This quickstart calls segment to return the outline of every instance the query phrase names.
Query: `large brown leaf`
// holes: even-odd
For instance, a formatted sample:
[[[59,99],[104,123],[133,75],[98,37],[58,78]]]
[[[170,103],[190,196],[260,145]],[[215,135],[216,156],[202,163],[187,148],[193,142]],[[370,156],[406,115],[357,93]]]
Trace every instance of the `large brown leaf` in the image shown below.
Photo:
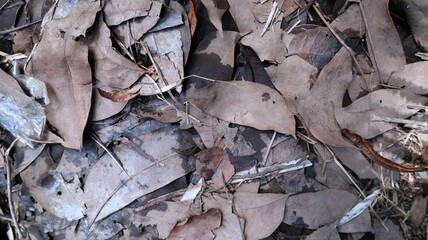
[[[94,23],[96,14],[101,8],[101,3],[97,1],[79,1],[65,18],[55,18],[45,24],[42,40],[33,52],[33,56],[29,63],[29,73],[36,78],[46,83],[51,103],[46,107],[48,120],[58,131],[65,142],[63,145],[70,148],[82,149],[82,134],[87,121],[91,104],[92,86],[91,70],[88,61],[88,47],[81,39],[85,34],[86,30]]]
[[[370,87],[376,86],[379,83],[385,83],[393,71],[401,67],[406,63],[404,51],[398,34],[390,15],[389,14],[388,4],[389,0],[381,0],[377,1],[363,1],[360,3],[366,26],[367,44],[373,66],[376,68],[378,78],[374,78]]]
[[[275,90],[261,84],[257,83],[242,81],[233,81],[227,82],[217,81],[209,86],[202,88],[189,90],[187,97],[190,102],[204,112],[223,120],[239,124],[256,128],[260,130],[274,130],[281,133],[295,135],[295,120],[293,115],[287,106],[283,97]]]
[[[352,63],[349,54],[343,47],[328,64],[324,68],[321,72],[316,82],[307,97],[297,101],[297,109],[302,118],[305,125],[316,138],[322,142],[330,145],[339,147],[350,146],[350,144],[343,139],[340,132],[341,130],[334,116],[334,109],[341,107],[343,98],[349,83],[352,79]]]

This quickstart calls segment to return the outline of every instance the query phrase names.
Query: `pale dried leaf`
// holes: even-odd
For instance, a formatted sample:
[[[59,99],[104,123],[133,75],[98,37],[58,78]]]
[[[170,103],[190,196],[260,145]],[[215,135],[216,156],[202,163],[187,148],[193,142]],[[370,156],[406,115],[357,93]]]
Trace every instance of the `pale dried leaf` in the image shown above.
[[[349,106],[344,108],[337,108],[335,114],[336,118],[341,127],[349,129],[366,139],[372,138],[395,127],[398,124],[381,121],[372,121],[372,116],[383,117],[402,118],[406,118],[416,113],[419,110],[409,109],[406,107],[409,105],[423,105],[428,102],[428,98],[423,97],[406,90],[386,89],[382,89],[370,93],[362,98],[358,99]]]
[[[250,126],[260,130],[274,130],[280,133],[295,135],[295,123],[294,116],[288,108],[283,97],[276,91],[264,85],[252,82],[238,81],[223,82],[217,81],[207,87],[198,89],[193,89],[187,93],[188,100],[202,111],[223,120],[247,126]]]
[[[318,192],[298,194],[288,197],[286,204],[286,212],[284,218],[284,222],[287,224],[304,227],[304,226],[310,229],[317,229],[322,226],[340,219],[355,203],[359,198],[350,192],[336,189],[328,189]]]
[[[196,215],[192,216],[182,225],[176,225],[167,238],[167,240],[192,239],[214,239],[215,235],[211,232],[220,226],[221,222],[222,216],[221,210],[216,208],[212,208],[205,212],[200,215]]]
[[[389,0],[381,0],[379,1],[362,1],[360,4],[365,19],[367,40],[367,44],[371,60],[376,70],[378,78],[372,79],[370,88],[375,86],[380,83],[385,83],[388,79],[392,72],[406,64],[405,56],[403,48],[398,34],[389,12],[388,5]]]
[[[407,22],[410,28],[416,42],[420,47],[426,51],[428,51],[428,34],[425,30],[428,26],[428,18],[427,14],[428,10],[428,2],[421,0],[399,0],[402,4],[403,10],[405,13]]]
[[[70,221],[83,218],[86,211],[83,195],[83,191],[80,187],[80,182],[77,176],[70,182],[66,182],[60,173],[52,170],[54,163],[47,149],[45,149],[37,159],[23,171],[22,171],[20,175],[23,182],[27,187],[34,198],[43,208],[58,217],[66,219]]]
[[[243,192],[236,192],[234,199],[234,206],[237,214],[241,217],[245,219],[245,233],[246,239],[260,239],[265,238],[272,234],[282,221],[284,217],[285,203],[288,195],[278,194],[262,194]],[[265,221],[269,219],[268,223]]]
[[[102,219],[127,205],[136,199],[140,197],[164,186],[189,172],[191,168],[187,163],[185,157],[174,152],[171,148],[181,149],[185,136],[176,129],[165,128],[158,131],[148,133],[137,138],[127,139],[125,138],[121,139],[122,144],[117,146],[114,150],[115,155],[118,156],[127,172],[123,172],[114,160],[107,154],[100,158],[92,168],[86,180],[85,191],[86,204],[88,208],[87,214],[89,222]],[[116,176],[115,178],[105,177],[107,176]],[[101,183],[104,188],[99,188]],[[139,162],[134,160],[139,158]]]
[[[391,76],[388,81],[388,84],[394,86],[408,90],[413,92],[419,94],[423,95],[428,94],[428,61],[422,61],[414,63],[407,64],[393,72]]]
[[[352,78],[352,62],[348,52],[343,47],[336,55],[323,69],[319,75],[317,80],[306,98],[297,100],[297,109],[305,125],[314,137],[326,144],[339,147],[351,146],[349,145],[351,144],[344,140],[341,134],[341,129],[334,116],[334,110],[342,106],[343,97]]]
[[[104,17],[105,15],[105,20],[108,26],[117,25],[125,21],[133,18],[147,16],[151,8],[153,1],[151,0],[136,0],[128,1],[124,2],[120,0],[111,0],[107,1],[103,9]]]

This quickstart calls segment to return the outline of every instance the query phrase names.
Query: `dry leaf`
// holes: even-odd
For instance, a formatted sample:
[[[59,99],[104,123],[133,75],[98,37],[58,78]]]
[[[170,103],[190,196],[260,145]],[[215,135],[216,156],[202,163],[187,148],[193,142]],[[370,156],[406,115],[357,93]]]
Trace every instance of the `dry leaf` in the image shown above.
[[[226,31],[222,32],[214,32],[207,35],[198,46],[193,55],[188,67],[189,69],[189,75],[194,75],[217,80],[230,80],[232,77],[235,57],[234,52],[235,46],[240,37],[239,33],[231,31]],[[186,80],[195,85],[194,87],[198,88],[206,85],[206,82],[203,82],[195,76]]]
[[[89,2],[83,1],[76,4],[65,18],[55,18],[45,24],[41,41],[33,52],[33,56],[30,61],[28,73],[32,76],[46,83],[50,100],[50,104],[46,107],[48,120],[58,131],[65,142],[63,145],[70,148],[78,149],[82,149],[82,134],[88,118],[91,104],[92,86],[92,78],[91,71],[88,60],[88,47],[82,40],[82,36],[84,36],[87,29],[94,23],[97,12],[101,9],[100,2]]]
[[[381,117],[406,118],[416,113],[419,110],[409,109],[406,107],[409,105],[423,105],[428,102],[428,98],[423,97],[406,90],[382,89],[373,92],[359,99],[358,99],[349,106],[345,108],[340,108],[336,109],[335,115],[338,122],[342,128],[346,128],[356,133],[366,139],[372,138],[390,129],[394,128],[397,124],[383,121],[372,121],[373,116]]]
[[[264,85],[256,83],[241,81],[234,81],[226,82],[216,81],[209,86],[204,88],[188,90],[187,98],[191,103],[202,111],[206,113],[219,118],[223,120],[239,124],[246,126],[250,126],[260,130],[274,130],[280,133],[295,135],[295,122],[294,117],[286,105],[283,97],[276,91]]]
[[[117,37],[120,42],[123,43],[126,48],[128,48],[138,40],[145,34],[153,27],[157,24],[160,17],[161,12],[162,8],[162,3],[157,1],[152,1],[150,9],[147,16],[141,17],[136,17],[131,19],[116,26],[112,26],[111,29],[114,33],[114,36]]]
[[[123,56],[112,47],[112,43],[110,37],[110,31],[104,22],[102,17],[98,17],[94,25],[88,33],[88,43],[90,51],[89,57],[91,61],[95,79],[100,82],[97,87],[105,91],[119,90],[127,88],[137,81],[146,71],[138,67],[139,66]]]
[[[124,109],[127,104],[127,102],[126,101],[120,102],[114,102],[100,95],[100,94],[97,88],[94,88],[93,91],[92,103],[90,115],[90,120],[93,121],[99,121],[110,117],[118,113],[122,110]]]
[[[371,80],[371,84],[370,88],[377,86],[380,83],[385,83],[388,79],[392,72],[406,64],[404,51],[398,34],[394,24],[389,13],[388,4],[389,0],[381,0],[377,1],[362,1],[360,5],[366,25],[367,45],[372,63],[377,72],[376,76],[378,77]]]
[[[283,220],[287,195],[279,194],[262,194],[243,192],[236,192],[234,199],[234,206],[237,214],[241,217],[245,219],[245,233],[246,239],[260,239],[265,238],[271,235]]]
[[[426,1],[422,0],[400,0],[399,3],[401,3],[402,8],[405,13],[405,16],[410,28],[416,42],[423,50],[428,51],[428,35],[425,30],[428,26],[428,19],[427,15],[428,9],[428,5]]]
[[[298,28],[293,32],[299,31],[296,35],[292,40],[288,48],[288,55],[297,55],[319,69],[323,69],[332,59],[342,46],[333,35],[328,28],[324,27],[318,27],[310,29],[306,29],[302,26],[300,26],[300,31]]]
[[[209,197],[205,196],[202,197],[203,206],[205,209],[216,208],[221,209],[222,215],[221,226],[213,231],[214,235],[219,239],[228,239],[241,240],[245,239],[243,231],[244,227],[244,220],[236,215],[232,211],[232,200],[226,195],[211,194]]]
[[[293,113],[298,113],[295,105],[295,100],[309,95],[310,85],[311,87],[311,81],[315,79],[318,72],[317,68],[307,62],[298,56],[290,56],[277,66],[273,65],[266,69],[273,83],[278,91],[283,95],[285,99],[287,104]]]
[[[328,189],[318,192],[297,194],[289,197],[286,202],[286,212],[284,218],[284,222],[287,224],[293,225],[297,227],[305,227],[311,229],[317,229],[322,226],[340,219],[357,201],[359,198],[350,192],[336,189]]]
[[[196,162],[196,173],[201,176],[205,179],[211,179],[213,183],[212,188],[216,189],[224,187],[225,183],[233,176],[235,172],[235,168],[230,162],[229,156],[226,150],[222,149],[218,147],[214,147],[209,149],[203,150],[198,153],[198,158]]]
[[[193,36],[196,29],[197,23],[197,19],[195,9],[195,0],[191,0],[189,4],[189,8],[188,19],[189,23],[191,36]]]
[[[125,21],[133,18],[147,16],[149,12],[154,1],[150,0],[135,0],[124,2],[120,0],[111,0],[107,1],[103,9],[104,17],[106,22],[108,26],[117,25]]]
[[[46,210],[58,217],[71,221],[80,219],[84,217],[86,210],[82,189],[80,187],[80,182],[77,176],[70,182],[66,182],[61,174],[51,169],[55,166],[47,147],[35,161],[24,170],[20,175],[24,184],[25,184],[36,201]]]
[[[361,151],[355,147],[343,148],[331,147],[331,150],[334,152],[344,165],[351,169],[357,174],[360,179],[372,179],[376,178],[375,170],[374,170],[372,166],[366,159],[364,155],[362,155]]]
[[[407,64],[393,72],[388,81],[388,85],[394,86],[408,90],[413,92],[419,94],[423,95],[428,94],[428,62],[424,61],[408,64]]]
[[[216,27],[217,31],[222,32],[223,30],[222,23],[222,19],[223,15],[229,7],[227,0],[218,0],[214,1],[210,0],[202,0],[201,2],[204,4],[207,10],[209,19],[214,26]]]
[[[352,63],[349,54],[343,47],[336,55],[323,69],[319,75],[316,82],[305,99],[297,99],[297,109],[305,125],[314,137],[326,144],[339,147],[352,146],[348,142],[344,140],[340,132],[340,128],[334,116],[334,110],[342,106],[343,97],[345,93],[352,76]]]
[[[176,225],[169,235],[166,239],[172,240],[185,239],[214,239],[215,235],[211,232],[220,226],[221,222],[222,216],[221,210],[216,208],[212,208],[200,215],[195,215],[191,217],[182,225]]]
[[[91,169],[86,181],[85,188],[85,196],[87,209],[88,221],[91,223],[96,220],[100,220],[114,212],[122,208],[138,198],[144,195],[154,191],[166,185],[189,172],[191,168],[187,163],[185,157],[178,154],[171,149],[179,149],[186,148],[183,144],[183,140],[186,139],[185,133],[181,133],[176,129],[164,128],[160,130],[145,134],[139,137],[128,139],[122,137],[121,142],[114,150],[115,155],[121,160],[123,167],[127,172],[123,172],[114,160],[107,154],[101,157]],[[117,176],[113,178],[106,176]]]
[[[358,4],[350,4],[346,11],[337,17],[331,24],[332,27],[346,35],[349,38],[361,38],[364,36],[365,32],[365,28],[364,21],[361,14],[361,11]]]

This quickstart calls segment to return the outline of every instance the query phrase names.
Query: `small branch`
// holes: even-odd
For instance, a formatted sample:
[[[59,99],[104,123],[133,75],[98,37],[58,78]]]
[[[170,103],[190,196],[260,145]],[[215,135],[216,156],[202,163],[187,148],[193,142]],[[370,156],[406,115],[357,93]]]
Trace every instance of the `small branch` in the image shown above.
[[[321,12],[317,5],[319,4],[315,3],[313,6],[314,9],[318,15],[330,31],[334,36],[345,48],[349,53],[360,74],[367,86],[369,91],[372,91],[371,87],[364,76],[364,74],[361,67],[358,62],[355,56],[356,55],[354,51],[344,42],[332,27],[327,21]]]
[[[19,137],[14,140],[6,151],[4,155],[7,179],[7,195],[10,212],[12,221],[20,239],[23,238],[15,213],[13,205],[12,193],[12,189],[11,176],[12,176],[10,163],[10,159],[9,155],[14,145],[18,142],[20,138]]]
[[[392,123],[402,124],[409,125],[405,127],[414,128],[427,128],[427,122],[424,122],[412,120],[398,118],[388,117],[382,117],[374,115],[371,116],[371,121],[378,121]]]
[[[0,35],[3,35],[18,31],[26,28],[35,24],[37,24],[41,22],[42,22],[43,19],[42,19],[26,24],[22,25],[18,27],[9,29],[8,30],[0,31]]]
[[[268,146],[265,154],[263,160],[263,164],[265,167],[269,154],[271,149],[274,141],[276,137],[277,132],[275,130],[274,133]]]

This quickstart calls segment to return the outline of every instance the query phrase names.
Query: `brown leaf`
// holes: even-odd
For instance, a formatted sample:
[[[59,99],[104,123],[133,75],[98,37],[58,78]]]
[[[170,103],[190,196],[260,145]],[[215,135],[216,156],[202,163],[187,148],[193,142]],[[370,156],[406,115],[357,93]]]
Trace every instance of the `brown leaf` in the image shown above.
[[[81,39],[85,34],[86,30],[94,23],[96,14],[101,9],[100,2],[89,2],[83,1],[76,4],[66,18],[53,19],[45,24],[42,40],[33,52],[33,56],[29,63],[29,73],[34,77],[46,83],[50,100],[50,104],[46,107],[48,120],[58,131],[65,142],[63,145],[70,148],[82,149],[82,134],[88,118],[91,104],[92,87],[91,83],[92,79],[91,71],[88,60],[88,47]]]
[[[337,40],[331,32],[325,27],[318,27],[311,29],[306,29],[301,26],[301,30],[292,40],[288,48],[288,54],[293,55],[295,54],[320,69],[323,69],[325,65],[329,63],[342,46]]]
[[[100,89],[97,89],[99,93],[102,97],[106,98],[114,102],[118,102],[127,101],[139,95],[138,94],[139,87],[136,92],[134,89],[130,88],[131,89],[115,90],[112,92],[107,92]]]
[[[97,121],[105,119],[110,117],[120,112],[125,107],[127,103],[126,101],[118,102],[114,102],[100,95],[100,94],[97,88],[93,88],[93,93],[91,111],[90,120],[93,121]]]
[[[119,90],[127,88],[137,81],[146,71],[138,67],[138,65],[130,61],[115,50],[112,46],[109,29],[104,22],[102,17],[98,17],[94,25],[88,33],[88,42],[90,53],[89,57],[92,63],[92,68],[94,73],[94,77],[100,82],[97,87],[105,91]]]
[[[216,27],[217,31],[221,32],[223,31],[222,22],[222,17],[223,15],[229,7],[227,0],[218,0],[214,1],[210,0],[202,0],[201,2],[204,4],[207,10],[208,14],[208,16],[212,24]]]
[[[317,229],[321,226],[338,220],[355,204],[358,199],[359,198],[350,192],[336,189],[329,189],[317,192],[299,194],[288,197],[286,204],[286,212],[284,218],[284,222],[287,224],[293,225],[297,227],[305,227],[311,229]]]
[[[336,18],[335,19],[331,24],[331,25],[334,29],[338,30],[343,33],[349,38],[361,38],[365,33],[364,21],[361,14],[361,11],[358,4],[350,4],[346,11]]]
[[[428,18],[426,13],[428,12],[428,5],[426,1],[422,0],[401,0],[402,8],[405,13],[405,16],[410,28],[416,42],[420,47],[426,51],[428,51],[428,34],[425,30],[428,26]]]
[[[197,23],[197,19],[195,9],[195,0],[191,0],[189,3],[189,9],[188,18],[190,29],[191,36],[193,36],[196,29]]]
[[[337,156],[341,161],[344,164],[351,169],[357,174],[359,178],[364,179],[372,179],[376,178],[376,176],[375,171],[371,165],[362,154],[360,150],[354,147],[344,148],[331,147],[331,149]]]
[[[236,192],[234,199],[234,206],[238,215],[245,219],[245,233],[246,239],[260,239],[265,238],[271,235],[283,220],[287,195],[279,194],[262,194],[243,192]]]
[[[135,17],[118,25],[110,27],[114,33],[117,38],[128,48],[133,44],[145,34],[153,27],[157,24],[160,17],[161,12],[162,8],[162,3],[157,1],[153,1],[147,16],[141,17]]]
[[[348,142],[344,140],[340,132],[340,127],[334,117],[334,109],[342,106],[343,97],[345,93],[352,76],[352,63],[349,54],[343,47],[336,55],[323,69],[319,75],[317,80],[306,98],[297,100],[297,109],[302,118],[305,125],[314,136],[323,143],[338,147],[351,146]]]
[[[233,176],[235,172],[235,168],[231,163],[227,151],[218,147],[214,147],[209,149],[203,150],[198,153],[198,158],[196,162],[196,173],[201,176],[205,179],[211,179],[213,182],[212,188],[217,189],[223,187],[228,180]]]
[[[286,105],[283,97],[275,90],[258,83],[239,81],[234,81],[226,82],[216,81],[207,87],[188,91],[187,98],[192,104],[196,106],[202,111],[226,121],[256,128],[260,130],[274,130],[280,133],[295,135],[295,122],[294,117]]]
[[[200,76],[216,80],[230,80],[232,77],[235,59],[234,51],[236,43],[239,40],[240,34],[232,31],[226,31],[222,32],[214,32],[209,34],[201,41],[192,57],[192,59],[189,63],[189,74]],[[206,83],[195,77],[190,77],[187,81],[194,85],[198,88],[206,85]]]
[[[176,225],[167,238],[171,240],[180,239],[214,239],[215,235],[211,232],[220,226],[222,217],[222,213],[220,209],[212,208],[205,212],[200,215],[196,215],[191,217],[182,225]]]
[[[388,81],[388,84],[394,86],[408,90],[413,92],[419,94],[423,95],[428,94],[428,62],[424,61],[408,64],[407,64],[393,72],[391,76]]]
[[[108,26],[117,25],[127,20],[137,17],[142,17],[148,15],[152,5],[153,1],[151,0],[136,0],[124,2],[120,0],[111,0],[107,1],[103,9],[104,17],[106,22]]]
[[[283,95],[285,99],[287,104],[290,108],[293,113],[298,113],[295,105],[295,100],[302,97],[308,96],[311,84],[311,81],[315,80],[316,76],[318,72],[317,68],[307,62],[298,56],[290,56],[277,66],[273,65],[266,69],[273,83],[278,91]]]
[[[383,121],[372,121],[373,116],[381,117],[406,118],[416,113],[419,110],[409,109],[406,107],[409,105],[423,105],[428,102],[428,98],[423,97],[406,90],[382,89],[370,93],[362,98],[358,99],[349,106],[345,108],[340,108],[336,109],[335,115],[338,122],[342,128],[346,128],[356,133],[366,139],[372,138],[390,129],[394,128],[397,124]]]
[[[377,73],[376,78],[372,79],[372,87],[374,87],[380,83],[385,83],[388,79],[392,72],[406,64],[404,51],[398,34],[394,24],[389,13],[388,4],[389,0],[381,0],[379,1],[364,1],[359,4],[362,10],[366,25],[367,45],[372,63]]]

